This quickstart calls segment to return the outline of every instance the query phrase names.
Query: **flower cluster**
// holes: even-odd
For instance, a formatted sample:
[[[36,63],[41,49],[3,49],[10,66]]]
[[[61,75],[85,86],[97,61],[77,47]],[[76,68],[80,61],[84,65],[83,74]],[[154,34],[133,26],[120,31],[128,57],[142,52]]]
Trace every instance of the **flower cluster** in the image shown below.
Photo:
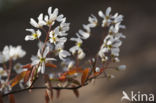
[[[8,92],[12,90],[10,83],[8,83],[9,79],[11,74],[10,75],[11,70],[9,70],[10,67],[12,63],[10,62],[17,60],[19,58],[21,58],[25,56],[26,54],[26,53],[24,50],[23,51],[21,46],[14,47],[12,46],[5,46],[2,52],[0,52],[0,64],[3,64],[3,67],[0,67],[0,85],[1,83],[0,88],[0,92],[8,93]],[[23,71],[21,68],[17,71],[15,68],[14,70],[19,73],[22,73],[18,71]],[[9,67],[8,67],[5,65],[8,61],[9,63]]]
[[[14,60],[18,60],[16,59],[21,58],[25,56],[26,52],[24,50],[23,51],[21,46],[19,46],[15,47],[11,46],[5,46],[2,52],[0,52],[0,63],[4,63],[7,62],[11,59]]]
[[[122,40],[121,42],[120,38],[125,38],[125,36],[121,33],[119,32],[120,28],[124,29],[126,27],[123,25],[121,25],[122,20],[123,22],[123,17],[122,15],[118,15],[118,13],[114,14],[116,15],[111,15],[110,12],[111,12],[111,8],[109,8],[111,7],[107,8],[106,13],[105,15],[102,11],[99,11],[99,16],[103,18],[102,27],[106,27],[107,25],[108,29],[108,35],[104,38],[103,43],[100,49],[98,54],[104,62],[108,60],[109,59],[114,60],[112,61],[118,62],[119,60],[118,58],[120,49],[119,48],[122,44]],[[111,55],[111,58],[109,58],[108,53]]]
[[[66,23],[66,18],[63,14],[59,14],[58,8],[52,10],[52,7],[48,7],[48,14],[44,15],[43,13],[39,14],[37,20],[31,18],[30,23],[32,27],[25,30],[31,33],[25,36],[25,41],[34,41],[34,40],[38,41],[38,48],[37,55],[31,57],[31,62],[25,65],[18,63],[14,65],[14,61],[25,56],[26,52],[19,46],[15,47],[11,46],[5,46],[2,52],[0,52],[0,62],[3,67],[0,67],[0,92],[6,95],[12,88],[18,84],[21,88],[25,88],[24,90],[35,88],[33,87],[36,80],[38,79],[41,74],[45,82],[46,94],[49,101],[51,99],[52,89],[51,91],[52,86],[51,83],[53,83],[53,86],[56,86],[57,90],[64,89],[68,88],[73,90],[76,95],[77,93],[77,89],[83,86],[88,84],[92,79],[95,79],[103,74],[107,78],[114,78],[114,76],[106,73],[106,69],[109,69],[110,62],[111,63],[119,62],[119,55],[120,49],[119,49],[122,44],[121,38],[126,38],[119,30],[125,28],[125,26],[121,24],[123,20],[123,16],[117,13],[113,15],[111,13],[111,8],[109,7],[107,8],[106,13],[99,11],[97,16],[93,15],[88,17],[88,24],[82,24],[83,29],[78,30],[75,37],[67,38],[70,27],[70,23]],[[92,29],[100,27],[104,30],[106,30],[107,35],[103,38],[103,42],[98,51],[94,56],[84,59],[87,53],[83,49],[83,45],[85,40],[86,40],[92,36]],[[65,48],[65,43],[68,41],[76,42],[69,50]],[[123,70],[127,67],[125,65],[121,65],[113,68],[116,70]],[[11,79],[12,68],[17,75],[17,76]],[[103,20],[98,20],[98,16],[99,16]],[[77,78],[81,76],[81,81]],[[85,60],[89,64],[84,63]],[[10,66],[5,66],[8,64]]]

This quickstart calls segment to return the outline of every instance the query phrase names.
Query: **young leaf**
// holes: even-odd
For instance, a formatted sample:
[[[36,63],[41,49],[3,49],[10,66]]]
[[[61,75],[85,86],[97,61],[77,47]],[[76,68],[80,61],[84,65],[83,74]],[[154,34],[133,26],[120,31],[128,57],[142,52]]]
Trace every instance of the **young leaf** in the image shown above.
[[[26,64],[28,65],[24,65],[23,68],[26,68],[31,69],[32,67],[32,65],[30,64]]]
[[[65,81],[66,80],[66,76],[64,75],[63,75],[59,77],[59,81]]]
[[[12,81],[11,86],[14,87],[17,83],[18,85],[19,81],[23,79],[26,73],[26,71],[23,72],[15,77]]]
[[[11,94],[8,96],[9,98],[10,103],[15,103],[15,98],[13,94]]]
[[[46,67],[57,68],[57,66],[53,64],[49,63],[46,63]]]
[[[29,79],[31,72],[29,69],[28,72],[27,70],[24,78],[24,83],[26,83]]]
[[[88,77],[90,69],[88,68],[86,68],[83,72],[81,79],[81,85],[84,85]]]

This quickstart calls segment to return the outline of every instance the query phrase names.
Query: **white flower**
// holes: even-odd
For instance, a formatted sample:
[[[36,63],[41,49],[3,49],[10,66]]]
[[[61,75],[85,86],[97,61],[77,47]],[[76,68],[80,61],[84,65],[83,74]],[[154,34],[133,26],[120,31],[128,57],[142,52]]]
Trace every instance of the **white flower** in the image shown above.
[[[114,79],[116,77],[114,75],[110,74],[107,75],[108,79]]]
[[[120,62],[119,58],[117,57],[116,57],[112,59],[114,60],[112,61],[116,62]]]
[[[106,13],[105,14],[101,11],[98,12],[98,14],[102,19],[103,17],[102,26],[102,27],[109,26],[111,22],[111,17],[110,13],[111,11],[111,7],[109,7],[106,9]]]
[[[55,8],[52,14],[52,7],[49,7],[48,10],[49,20],[51,21],[55,21],[57,19],[58,13],[58,8]]]
[[[49,52],[49,47],[46,47],[43,53],[43,54],[42,56],[41,51],[39,48],[37,55],[37,57],[33,57],[31,58],[32,62],[32,65],[39,65],[38,70],[39,73],[41,70],[42,75],[45,71],[45,64],[49,61],[53,61],[57,59],[52,58],[48,58],[46,57]]]
[[[58,16],[56,20],[59,22],[65,21],[66,19],[63,14],[62,14]]]
[[[65,23],[65,21],[62,21],[60,25],[55,28],[56,33],[60,36],[64,36],[69,35],[65,32],[69,31],[70,27],[69,28],[70,24],[71,23]]]
[[[46,21],[47,25],[54,25],[55,21],[58,20],[56,21],[61,22],[65,19],[63,15],[61,14],[62,15],[58,15],[58,10],[56,7],[52,13],[52,7],[49,7],[48,10],[48,15],[45,16],[44,20]]]
[[[78,49],[77,53],[78,51],[78,59],[83,59],[85,56],[86,55],[82,49],[80,49],[82,48]]]
[[[7,77],[8,74],[7,73],[1,66],[0,68],[0,79],[1,81],[1,77]]]
[[[10,84],[7,84],[9,83],[3,80],[1,80],[0,83],[1,84],[0,91],[1,92],[5,94],[10,92],[12,89]]]
[[[68,51],[61,49],[59,52],[59,57],[61,60],[65,60],[66,57],[71,55]]]
[[[117,67],[117,71],[118,70],[124,71],[126,69],[126,65],[121,65]]]
[[[108,60],[108,57],[104,54],[107,53],[108,53],[108,49],[106,48],[101,48],[98,53],[98,55],[102,58],[100,59],[104,62]]]
[[[32,18],[30,19],[30,23],[33,27],[37,28],[41,28],[42,26],[46,25],[46,23],[43,19],[43,14],[41,13],[38,18],[38,23]]]
[[[74,65],[74,61],[68,59],[64,61],[61,63],[61,64],[63,68],[64,71],[69,71]]]
[[[90,33],[88,32],[82,31],[84,30],[79,30],[79,32],[78,30],[79,34],[77,33],[76,35],[82,39],[88,39],[90,35]]]
[[[2,53],[0,51],[0,63],[4,63],[8,61],[9,60],[9,56],[7,54],[6,56]]]
[[[85,54],[81,47],[81,46],[83,42],[79,37],[77,38],[72,38],[69,40],[77,42],[75,43],[76,45],[70,48],[69,50],[74,56],[77,52],[77,54],[78,59],[83,59],[85,56]]]
[[[111,54],[114,56],[119,56],[120,49],[118,48],[112,48],[111,50]]]
[[[80,49],[82,48],[80,48],[83,42],[80,38],[72,38],[69,40],[77,42],[75,43],[76,45],[70,48],[70,52],[72,52],[72,54],[75,54],[77,50],[78,51]]]
[[[49,79],[52,80],[53,80],[54,76],[54,74],[52,73],[49,74]]]
[[[96,67],[95,70],[96,72],[100,72],[100,68],[98,67]]]
[[[123,21],[123,15],[119,15],[117,12],[113,17],[112,15],[112,19],[114,19],[113,22],[113,23],[117,24],[115,23],[119,23]]]
[[[44,43],[41,41],[39,41],[37,46],[38,46],[39,49],[42,50],[44,46]],[[49,47],[49,51],[52,51],[54,49],[53,45],[51,45],[48,41],[46,44],[46,47]]]
[[[39,39],[41,35],[41,31],[39,30],[35,31],[34,29],[26,29],[26,31],[28,31],[32,33],[31,35],[28,35],[25,37],[25,41],[32,40]]]
[[[56,44],[58,41],[58,36],[57,38],[58,35],[53,31],[52,30],[49,34],[50,39],[49,39],[51,43]]]
[[[90,34],[91,30],[91,28],[89,24],[85,25],[86,24],[83,24],[83,28]]]
[[[10,50],[8,46],[5,46],[3,49],[2,53],[0,53],[0,63],[4,63],[8,61],[10,59],[10,55],[8,54],[10,54]]]
[[[20,46],[15,47],[11,46],[8,48],[10,49],[9,54],[10,58],[12,58],[14,60],[18,59],[16,58],[21,58],[25,56],[26,54],[26,53],[23,49],[22,51],[22,47]]]
[[[17,63],[16,65],[15,63],[13,70],[14,68],[14,71],[18,74],[23,73],[21,72],[25,71],[27,70],[21,67],[23,66],[19,63]]]
[[[26,54],[26,53],[23,49],[22,51],[22,47],[20,46],[15,47],[11,46],[5,46],[2,52],[1,54],[0,52],[0,63],[2,63],[6,62],[10,59],[16,60],[16,59],[24,57]]]
[[[63,46],[64,44],[67,40],[68,39],[64,37],[60,38],[59,38],[57,33],[55,31],[51,31],[49,37],[50,37],[49,41],[50,39],[50,42],[56,45],[57,43],[60,44],[60,42]]]
[[[93,15],[91,15],[88,19],[89,23],[89,27],[93,28],[97,26],[98,21],[96,17]]]

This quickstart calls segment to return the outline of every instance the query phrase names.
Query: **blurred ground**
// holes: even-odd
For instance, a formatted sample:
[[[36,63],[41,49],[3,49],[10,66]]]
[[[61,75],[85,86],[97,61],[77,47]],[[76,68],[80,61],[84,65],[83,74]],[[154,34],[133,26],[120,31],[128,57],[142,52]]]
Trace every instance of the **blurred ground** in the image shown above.
[[[122,91],[140,91],[144,93],[156,93],[156,63],[156,27],[156,6],[155,8],[156,1],[152,0],[119,0],[24,0],[17,0],[17,2],[14,0],[0,0],[0,50],[2,50],[3,46],[7,44],[15,44],[13,45],[21,44],[28,53],[27,58],[21,62],[25,63],[29,56],[30,57],[29,53],[36,53],[36,49],[32,49],[33,46],[36,46],[36,44],[32,42],[25,42],[24,38],[27,33],[24,28],[30,27],[28,22],[30,17],[37,17],[40,12],[46,12],[47,8],[51,6],[59,8],[61,12],[69,19],[67,19],[71,24],[71,35],[75,33],[79,29],[83,23],[87,23],[88,16],[92,13],[97,14],[98,10],[105,10],[109,6],[113,7],[113,12],[119,11],[121,13],[125,16],[124,23],[127,28],[124,32],[128,38],[124,40],[121,52],[121,64],[126,64],[128,68],[125,72],[111,72],[117,77],[111,81],[100,79],[102,80],[97,80],[95,84],[88,86],[84,88],[80,89],[80,98],[75,98],[71,92],[62,92],[60,100],[55,100],[55,103],[119,103],[122,96]],[[17,103],[44,103],[43,91],[34,91],[31,94],[27,93],[20,93],[16,95]],[[91,45],[90,49],[95,46],[97,45]]]

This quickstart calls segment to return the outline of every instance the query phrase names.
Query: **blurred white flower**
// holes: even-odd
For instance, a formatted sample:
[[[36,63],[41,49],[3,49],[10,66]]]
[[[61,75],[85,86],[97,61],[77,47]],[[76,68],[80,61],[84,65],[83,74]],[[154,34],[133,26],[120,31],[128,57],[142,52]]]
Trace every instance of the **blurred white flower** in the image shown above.
[[[16,59],[24,57],[26,54],[26,53],[23,49],[22,51],[22,47],[20,46],[15,47],[11,46],[5,46],[2,52],[1,54],[0,52],[0,63],[3,63],[8,61],[9,59],[16,60]]]
[[[21,72],[28,70],[21,67],[24,66],[19,63],[16,64],[15,64],[13,68],[16,73],[18,74],[23,73]]]
[[[3,80],[0,80],[1,87],[0,88],[0,92],[5,93],[5,94],[10,92],[12,89],[11,85],[9,84],[7,84],[9,83]]]
[[[39,39],[41,35],[41,31],[39,30],[35,31],[34,29],[27,29],[25,30],[31,32],[31,35],[27,35],[25,38],[25,41],[32,40]]]
[[[8,74],[7,73],[1,66],[0,68],[0,79],[1,81],[1,77],[7,77]]]
[[[4,63],[8,61],[9,60],[9,56],[7,55],[5,56],[1,51],[0,54],[0,63]]]
[[[54,79],[54,74],[52,73],[49,74],[49,79],[52,80]]]
[[[100,68],[98,67],[96,67],[95,70],[96,72],[100,72]]]
[[[126,70],[126,65],[121,65],[117,67],[117,70],[123,71]]]
[[[14,60],[18,59],[16,58],[21,58],[25,56],[26,54],[26,53],[23,49],[22,51],[22,47],[20,46],[15,47],[11,46],[9,48],[10,51],[9,52],[10,59],[11,58]]]

